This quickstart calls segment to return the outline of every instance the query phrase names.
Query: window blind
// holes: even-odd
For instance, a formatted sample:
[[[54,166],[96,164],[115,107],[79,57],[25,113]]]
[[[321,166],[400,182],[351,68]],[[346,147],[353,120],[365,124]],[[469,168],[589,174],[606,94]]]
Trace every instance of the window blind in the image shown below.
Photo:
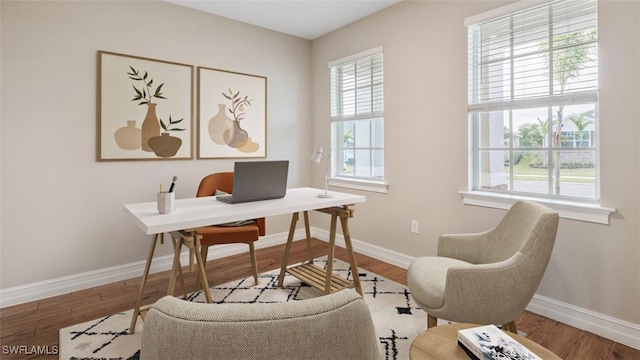
[[[368,51],[366,55],[353,56],[343,61],[330,62],[331,110],[331,122],[346,121],[382,117],[384,108],[383,93],[383,54],[381,48],[376,48],[375,51]]]
[[[464,22],[468,25],[468,58],[469,70],[468,99],[469,111],[484,111],[526,108],[566,103],[584,103],[597,101],[597,0],[560,0],[537,5],[488,19],[484,16],[477,16]]]

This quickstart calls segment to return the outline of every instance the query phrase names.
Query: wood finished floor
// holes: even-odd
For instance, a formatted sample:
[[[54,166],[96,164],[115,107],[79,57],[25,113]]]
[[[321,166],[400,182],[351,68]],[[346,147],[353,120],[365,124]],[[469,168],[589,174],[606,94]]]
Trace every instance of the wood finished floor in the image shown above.
[[[58,329],[133,308],[135,300],[138,294],[141,277],[36,301],[0,309],[0,359],[56,359],[58,355],[11,355],[6,353],[6,346],[47,346],[51,349],[58,346]],[[616,359],[640,360],[640,351],[604,338],[526,311],[517,321],[518,328],[527,334],[528,338],[546,347],[564,359],[588,360],[593,359],[611,360]],[[208,278],[211,284],[220,284],[251,275],[250,263],[248,254],[240,254],[207,263]],[[400,283],[406,285],[406,270],[357,253],[356,258],[359,267]],[[168,283],[168,271],[150,275],[143,304],[150,304],[166,294]],[[264,272],[279,268],[281,263],[284,245],[257,250],[259,272]],[[305,260],[307,255],[305,243],[297,240],[292,247],[289,263],[293,264]],[[314,256],[327,255],[327,243],[314,238],[313,245]],[[186,272],[185,277],[186,284],[195,284],[195,273]],[[337,248],[335,254],[337,258],[347,261],[345,249]],[[195,285],[191,285],[188,291],[195,291]]]

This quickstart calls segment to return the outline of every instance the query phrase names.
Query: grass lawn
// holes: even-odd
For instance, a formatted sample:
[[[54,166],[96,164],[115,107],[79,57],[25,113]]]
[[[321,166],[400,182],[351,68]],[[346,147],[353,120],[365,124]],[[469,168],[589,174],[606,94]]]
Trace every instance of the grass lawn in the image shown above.
[[[518,180],[543,181],[546,182],[548,178],[548,169],[531,167],[528,165],[536,159],[532,156],[525,156],[516,164],[513,167],[514,178]],[[595,168],[581,168],[579,169],[561,169],[560,181],[564,183],[595,183]],[[505,173],[508,179],[509,177],[509,167],[505,166]]]

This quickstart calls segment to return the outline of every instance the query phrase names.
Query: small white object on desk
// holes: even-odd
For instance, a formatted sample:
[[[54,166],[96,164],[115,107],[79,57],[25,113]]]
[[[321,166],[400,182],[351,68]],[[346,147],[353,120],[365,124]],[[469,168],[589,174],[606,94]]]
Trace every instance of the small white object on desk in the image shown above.
[[[175,192],[159,192],[157,199],[157,209],[160,214],[170,214],[175,208]]]
[[[321,163],[324,157],[329,157],[330,153],[325,152],[324,148],[321,146],[317,146],[314,151],[310,159],[313,162],[317,163]],[[319,193],[318,196],[320,198],[330,198],[334,196],[328,192],[329,170],[329,165],[327,162],[326,166],[325,183],[325,188],[323,193]]]

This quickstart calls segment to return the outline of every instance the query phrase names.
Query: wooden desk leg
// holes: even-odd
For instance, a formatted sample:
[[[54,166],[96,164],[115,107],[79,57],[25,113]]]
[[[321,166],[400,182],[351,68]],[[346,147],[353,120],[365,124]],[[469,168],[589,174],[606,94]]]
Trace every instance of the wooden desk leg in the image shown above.
[[[198,270],[200,274],[204,293],[205,297],[207,303],[212,303],[212,300],[207,277],[201,252],[198,250],[202,248],[201,247],[200,236],[194,235],[195,239],[195,253]]]
[[[193,272],[195,269],[196,271],[194,262],[195,256],[194,251],[197,251],[189,247],[189,268],[190,272]]]
[[[309,222],[309,218],[308,211],[304,211],[304,216],[305,228],[306,236],[307,248],[309,255],[309,263],[313,265],[314,259],[312,247],[311,235]]]
[[[172,237],[173,248],[174,252],[174,256],[172,264],[172,269],[171,274],[169,279],[169,283],[168,287],[167,294],[173,296],[175,288],[175,284],[177,269],[180,265],[179,264],[179,253],[181,245],[181,240]]]
[[[182,244],[182,240],[172,237],[174,248],[174,258],[171,275],[168,288],[167,295],[173,296],[175,291],[175,287],[176,277],[179,277],[182,289],[184,299],[188,298],[187,297],[186,288],[184,282],[183,274],[180,260]]]
[[[284,278],[288,264],[289,256],[290,251],[293,240],[296,225],[299,218],[299,213],[295,212],[292,216],[288,238],[284,254],[280,273],[278,279],[278,286],[282,288],[283,284]]]
[[[187,298],[187,292],[184,281],[183,272],[181,266],[179,266],[178,269],[178,273],[183,294],[183,299],[186,300]]]
[[[357,291],[362,297],[363,295],[362,288],[360,283],[358,270],[355,257],[353,250],[351,239],[348,226],[348,217],[341,217],[341,224],[344,238],[346,246],[347,254],[349,258],[350,266],[354,284]]]
[[[333,261],[335,249],[335,244],[337,221],[337,215],[334,211],[331,215],[330,240],[329,242],[328,255],[326,269],[325,294],[331,294],[331,284],[333,272]]]
[[[151,264],[156,246],[158,238],[158,234],[154,234],[151,243],[149,250],[147,259],[139,291],[139,293],[134,310],[130,327],[130,333],[134,334],[135,330],[135,326],[137,321],[138,315],[140,315],[140,309],[144,294],[147,280],[150,269]]]

